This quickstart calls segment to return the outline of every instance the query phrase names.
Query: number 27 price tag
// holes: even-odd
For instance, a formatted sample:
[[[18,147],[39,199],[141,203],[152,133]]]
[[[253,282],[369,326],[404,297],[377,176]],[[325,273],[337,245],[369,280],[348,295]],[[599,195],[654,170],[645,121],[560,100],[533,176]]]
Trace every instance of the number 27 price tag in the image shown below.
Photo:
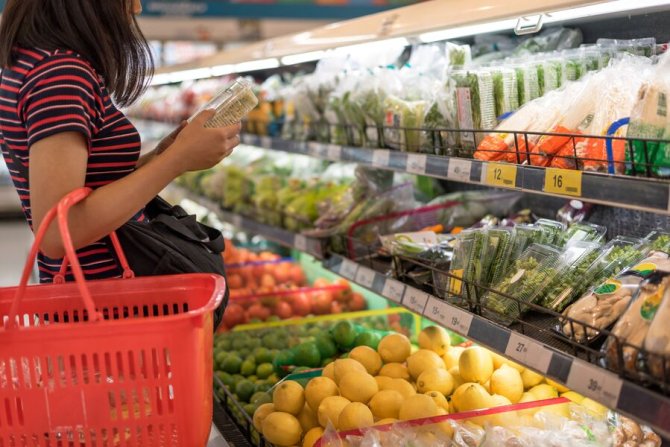
[[[582,171],[551,168],[547,168],[545,172],[544,192],[572,196],[581,197],[582,193]]]

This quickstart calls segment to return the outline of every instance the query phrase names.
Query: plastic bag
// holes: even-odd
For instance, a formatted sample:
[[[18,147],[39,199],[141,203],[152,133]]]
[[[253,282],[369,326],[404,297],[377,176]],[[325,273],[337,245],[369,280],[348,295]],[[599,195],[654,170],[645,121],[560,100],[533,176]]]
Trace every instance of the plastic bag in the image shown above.
[[[469,45],[461,45],[450,42],[446,42],[445,47],[447,59],[448,64],[455,67],[462,67],[467,65],[472,61],[471,49]]]
[[[505,67],[495,67],[490,69],[493,77],[493,82],[495,106],[495,114],[499,121],[503,116],[515,111],[519,108],[519,97],[516,73],[513,69]]]
[[[442,224],[447,230],[456,227],[470,227],[488,214],[499,216],[509,215],[523,195],[513,191],[464,191],[462,192],[457,192],[437,197],[427,204],[429,206],[454,202],[458,202],[457,205],[440,211],[438,218],[438,223]]]
[[[493,78],[491,73],[486,70],[454,70],[451,74],[455,87],[455,102],[457,110],[458,127],[462,130],[459,135],[462,149],[460,156],[470,156],[479,143],[483,139],[483,135],[474,131],[485,129],[490,130],[496,127],[497,119],[495,109]]]
[[[514,55],[523,55],[529,53],[536,53],[575,48],[581,44],[583,39],[582,33],[579,29],[559,28],[549,28],[544,30],[536,36],[531,37],[523,41],[514,51]]]

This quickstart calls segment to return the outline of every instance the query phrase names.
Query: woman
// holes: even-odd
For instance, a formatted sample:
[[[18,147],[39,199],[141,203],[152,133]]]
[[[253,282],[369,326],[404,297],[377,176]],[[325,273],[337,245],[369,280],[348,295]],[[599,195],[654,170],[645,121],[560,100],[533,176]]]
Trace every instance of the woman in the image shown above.
[[[191,123],[178,129],[153,152],[140,158],[140,138],[136,129],[117,108],[128,106],[142,94],[153,72],[153,64],[149,47],[135,20],[142,8],[139,0],[9,0],[4,10],[0,27],[0,62],[2,69],[0,88],[0,145],[28,222],[33,230],[38,228],[47,212],[72,190],[84,186],[95,189],[91,196],[71,209],[70,226],[74,244],[87,280],[119,277],[121,273],[109,247],[101,239],[131,219],[143,220],[142,208],[171,181],[185,172],[210,168],[227,156],[239,143],[239,125],[218,129],[204,129],[203,124],[214,114],[211,110],[199,114]],[[65,252],[55,224],[45,236],[38,261],[41,282],[50,282],[60,267]]]

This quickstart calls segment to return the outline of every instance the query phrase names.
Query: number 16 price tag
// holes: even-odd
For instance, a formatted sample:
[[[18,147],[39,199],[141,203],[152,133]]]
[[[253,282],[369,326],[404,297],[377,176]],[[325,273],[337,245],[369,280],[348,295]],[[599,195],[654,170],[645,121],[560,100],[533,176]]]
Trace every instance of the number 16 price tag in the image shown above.
[[[544,192],[579,197],[582,195],[582,171],[551,168],[547,168],[545,172]]]

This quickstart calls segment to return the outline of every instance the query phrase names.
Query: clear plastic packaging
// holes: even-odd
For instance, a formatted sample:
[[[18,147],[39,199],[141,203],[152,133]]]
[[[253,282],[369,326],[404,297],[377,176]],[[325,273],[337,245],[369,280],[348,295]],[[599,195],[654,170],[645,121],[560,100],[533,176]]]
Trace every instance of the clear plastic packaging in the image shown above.
[[[602,226],[589,223],[580,222],[572,225],[564,232],[561,239],[557,243],[561,246],[565,246],[571,242],[578,241],[591,241],[598,242],[602,240],[605,236],[607,229]]]
[[[670,320],[670,293],[670,279],[664,283],[660,305],[657,310],[644,341],[644,347],[647,354],[642,360],[651,374],[661,381],[666,382],[670,381],[670,327],[668,323]]]
[[[541,59],[535,64],[538,74],[538,79],[540,95],[541,97],[550,91],[555,90],[561,87],[563,82],[563,66],[559,58],[550,58],[546,57]]]
[[[509,259],[513,243],[514,232],[512,228],[508,228],[499,227],[486,229],[488,237],[487,245],[485,249],[482,253],[482,262],[484,266],[485,278],[481,278],[481,283],[484,287],[499,281],[509,263]]]
[[[460,133],[463,152],[459,156],[470,156],[484,135],[466,131],[471,130],[494,129],[497,122],[495,107],[493,79],[491,72],[484,70],[454,70],[451,75],[455,83],[456,105],[459,128],[465,131]]]
[[[543,232],[543,237],[537,242],[544,244],[558,245],[566,229],[566,227],[563,223],[556,221],[548,219],[539,219],[536,223],[537,226],[541,228]]]
[[[200,111],[212,109],[216,111],[216,115],[206,122],[204,127],[211,128],[225,127],[240,122],[253,109],[258,105],[258,100],[252,90],[253,84],[248,80],[240,77],[220,92],[209,102],[190,118],[189,123]]]
[[[520,225],[515,225],[514,230],[513,241],[510,254],[510,262],[516,261],[528,247],[534,243],[541,243],[544,235],[543,229],[538,226],[530,224],[524,224]]]
[[[449,273],[454,276],[469,282],[479,283],[483,275],[482,255],[488,242],[488,236],[485,231],[479,230],[464,230],[458,235],[450,270]],[[469,301],[475,301],[477,291],[475,286],[454,278],[449,277],[447,291],[449,292],[445,298],[458,304],[462,305]]]
[[[516,77],[516,72],[512,69],[504,67],[493,67],[491,71],[493,79],[494,96],[495,104],[495,114],[498,119],[503,116],[515,111],[519,108],[519,102],[518,87]]]
[[[518,101],[519,105],[521,106],[539,97],[540,97],[540,87],[537,70],[533,64],[527,63],[523,63],[513,66],[516,74],[518,95],[519,96]]]

